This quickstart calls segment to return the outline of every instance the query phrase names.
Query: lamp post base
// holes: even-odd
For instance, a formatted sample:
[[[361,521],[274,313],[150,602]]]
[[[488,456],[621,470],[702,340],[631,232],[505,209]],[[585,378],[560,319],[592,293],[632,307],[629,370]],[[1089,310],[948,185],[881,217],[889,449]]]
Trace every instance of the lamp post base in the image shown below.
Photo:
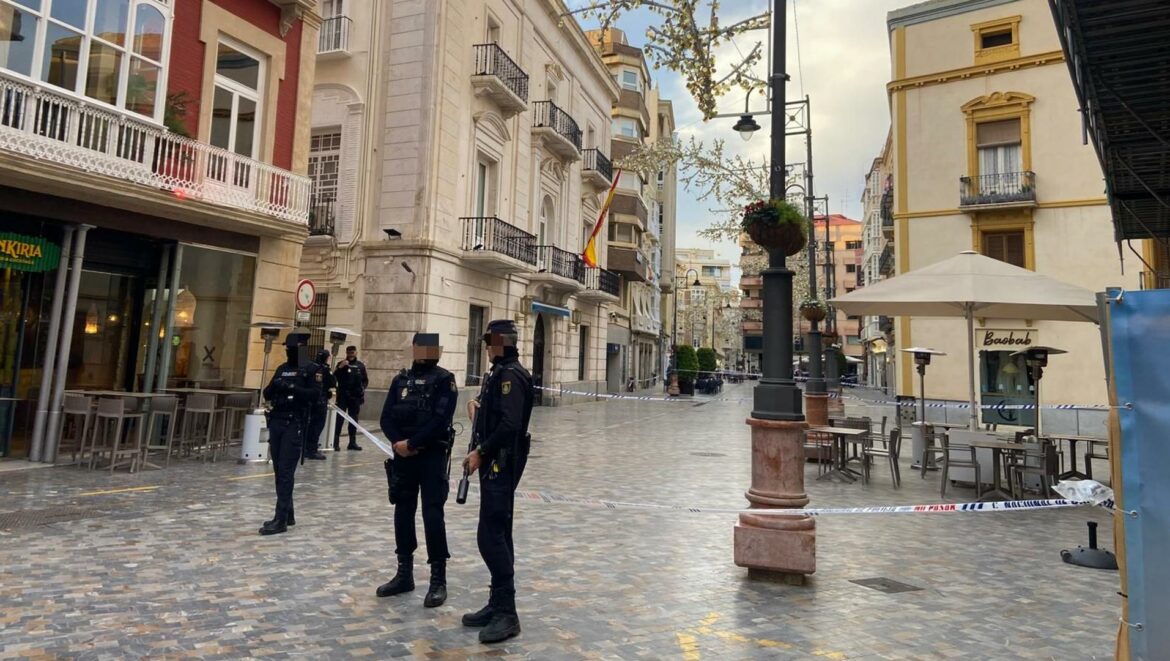
[[[826,394],[810,394],[806,392],[804,396],[805,417],[810,426],[828,426],[828,418],[829,396]]]
[[[752,429],[752,485],[745,495],[752,509],[802,509],[810,502],[804,488],[804,433],[809,425],[803,421],[782,421],[753,418],[746,420]],[[807,575],[815,572],[815,520],[806,516],[783,516],[743,513],[734,527],[734,563],[751,571],[749,575],[755,579],[764,575],[788,581],[787,575]]]

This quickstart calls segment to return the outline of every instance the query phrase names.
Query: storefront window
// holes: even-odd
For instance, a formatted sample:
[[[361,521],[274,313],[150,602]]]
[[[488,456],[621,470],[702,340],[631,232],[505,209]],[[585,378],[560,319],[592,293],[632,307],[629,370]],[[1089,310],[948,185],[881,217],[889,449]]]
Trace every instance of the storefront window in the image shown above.
[[[982,389],[982,404],[991,406],[1008,405],[1033,404],[1035,396],[1030,375],[1023,356],[1012,356],[1013,351],[980,351],[980,362]],[[1031,427],[1035,425],[1035,410],[984,408],[983,413],[983,423]]]
[[[246,372],[255,270],[255,257],[247,254],[189,245],[183,247],[182,266],[172,341],[172,362],[168,382],[169,387],[194,386],[209,388],[243,385]]]

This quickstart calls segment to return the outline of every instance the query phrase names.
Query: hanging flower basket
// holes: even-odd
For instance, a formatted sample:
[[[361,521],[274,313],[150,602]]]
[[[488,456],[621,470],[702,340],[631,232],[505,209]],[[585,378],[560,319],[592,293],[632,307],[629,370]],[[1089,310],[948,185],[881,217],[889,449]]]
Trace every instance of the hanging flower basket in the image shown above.
[[[758,245],[770,251],[778,251],[787,256],[793,256],[802,251],[807,244],[806,220],[798,208],[783,200],[756,201],[745,208],[741,227]]]
[[[824,320],[827,315],[827,308],[820,300],[810,300],[801,303],[800,308],[801,316],[805,319],[811,322],[819,322]]]

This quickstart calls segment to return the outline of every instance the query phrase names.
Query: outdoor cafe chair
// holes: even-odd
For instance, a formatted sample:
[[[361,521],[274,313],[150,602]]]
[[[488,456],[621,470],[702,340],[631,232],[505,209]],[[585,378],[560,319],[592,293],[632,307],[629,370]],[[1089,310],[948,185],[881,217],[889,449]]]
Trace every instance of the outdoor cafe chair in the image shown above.
[[[225,448],[238,442],[242,442],[245,418],[248,413],[255,409],[253,393],[248,392],[240,393],[226,396],[222,410],[223,416],[223,444]]]
[[[872,442],[867,444],[863,449],[863,483],[868,483],[870,476],[870,468],[873,458],[884,458],[888,460],[890,468],[892,482],[895,489],[900,488],[900,477],[899,460],[901,444],[901,429],[895,426],[890,432],[888,439],[884,441],[885,448],[874,447]]]
[[[1109,447],[1107,442],[1095,442],[1091,441],[1086,444],[1088,446],[1084,455],[1085,474],[1087,479],[1093,479],[1092,470],[1092,459],[1110,460]],[[1101,448],[1100,452],[1097,451],[1097,447]]]
[[[832,469],[835,463],[834,458],[836,445],[834,437],[830,434],[808,429],[805,433],[805,441],[803,445],[806,456],[809,449],[815,453],[818,469],[818,476],[823,475]]]
[[[208,393],[190,393],[186,399],[182,420],[181,446],[189,454],[193,448],[199,448],[200,453],[204,460],[215,451],[217,424],[221,411],[216,405],[216,395]]]
[[[1016,454],[1016,458],[1010,469],[1010,479],[1009,484],[1014,497],[1018,499],[1023,497],[1024,483],[1025,476],[1035,476],[1039,478],[1041,487],[1041,496],[1047,497],[1059,471],[1059,460],[1055,445],[1050,439],[1041,438],[1036,442],[1025,442]]]
[[[849,429],[861,429],[866,431],[864,439],[872,439],[873,434],[872,427],[872,419],[868,417],[847,417],[836,426]],[[862,457],[858,454],[854,453],[852,457],[846,458],[846,461],[856,459],[860,461]]]
[[[949,434],[943,433],[938,435],[941,445],[941,466],[940,470],[941,476],[940,497],[945,498],[946,489],[949,482],[949,471],[951,467],[973,468],[977,501],[982,495],[981,469],[976,454],[976,447],[969,445],[951,444]]]
[[[923,428],[924,442],[923,451],[920,459],[920,479],[925,479],[928,468],[930,464],[938,465],[938,460],[945,454],[945,449],[940,445],[936,445],[936,441],[945,436],[945,432],[937,432],[934,426],[928,423]]]
[[[93,422],[93,398],[82,394],[66,393],[63,400],[61,435],[58,444],[58,457],[67,452],[71,452],[72,457],[71,464],[77,464],[84,459],[89,439],[91,426]]]
[[[111,473],[119,466],[127,462],[119,462],[119,457],[129,457],[130,473],[137,470],[143,436],[144,413],[128,411],[129,403],[122,397],[100,397],[98,401],[95,422],[91,430],[92,440],[90,462],[90,468],[94,467],[98,455],[109,453],[109,466]],[[127,431],[133,426],[132,440],[123,436],[131,436]]]
[[[146,440],[143,446],[142,462],[146,462],[152,450],[165,451],[165,466],[169,466],[178,420],[178,398],[174,396],[160,396],[151,399],[147,428]]]

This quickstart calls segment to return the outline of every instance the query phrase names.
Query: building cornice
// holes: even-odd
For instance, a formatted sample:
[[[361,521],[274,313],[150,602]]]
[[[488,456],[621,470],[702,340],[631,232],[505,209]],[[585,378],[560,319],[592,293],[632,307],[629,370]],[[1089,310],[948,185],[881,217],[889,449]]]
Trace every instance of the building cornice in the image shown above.
[[[559,26],[582,57],[588,62],[590,70],[609,92],[612,98],[611,102],[617,100],[620,96],[620,87],[611,74],[602,57],[597,51],[574,16],[569,14],[570,10],[563,0],[542,0],[551,19]]]
[[[886,85],[888,92],[893,93],[912,88],[919,88],[966,79],[993,75],[999,73],[1062,63],[1064,62],[1063,51],[1053,51],[984,65],[979,65],[935,73],[921,75],[892,81]]]
[[[1013,3],[1019,0],[929,0],[929,1],[890,11],[887,15],[887,23],[890,28],[903,27],[938,20],[943,18],[965,14],[975,11]]]

